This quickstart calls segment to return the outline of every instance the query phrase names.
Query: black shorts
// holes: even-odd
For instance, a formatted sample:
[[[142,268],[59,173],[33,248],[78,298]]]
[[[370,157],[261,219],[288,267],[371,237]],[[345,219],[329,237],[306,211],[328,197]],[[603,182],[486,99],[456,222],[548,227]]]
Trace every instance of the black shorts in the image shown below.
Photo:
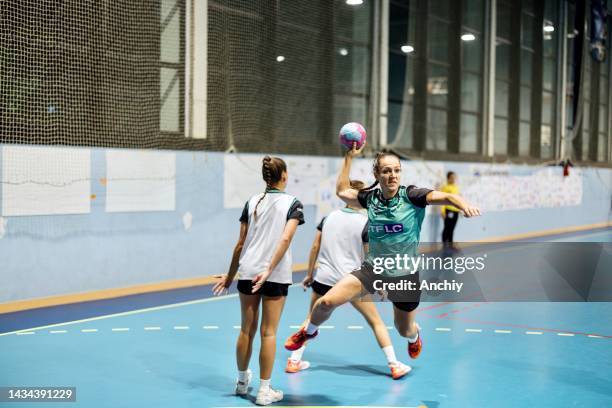
[[[321,283],[315,280],[314,280],[311,286],[312,290],[316,293],[321,296],[324,296],[332,287],[332,286],[324,284]]]
[[[364,288],[371,294],[377,292],[377,288],[375,288],[375,282],[379,288],[381,283],[392,283],[396,284],[402,282],[412,282],[415,288],[414,290],[387,290],[387,297],[397,308],[403,311],[410,312],[416,309],[420,302],[421,291],[419,287],[420,283],[418,270],[415,274],[400,276],[386,276],[374,273],[373,266],[365,261],[360,268],[350,273],[358,278]]]
[[[285,284],[273,282],[266,281],[259,290],[258,292],[252,293],[253,284],[251,280],[239,280],[237,286],[238,291],[243,294],[248,295],[261,295],[270,297],[287,296],[288,292],[288,288],[291,284]]]

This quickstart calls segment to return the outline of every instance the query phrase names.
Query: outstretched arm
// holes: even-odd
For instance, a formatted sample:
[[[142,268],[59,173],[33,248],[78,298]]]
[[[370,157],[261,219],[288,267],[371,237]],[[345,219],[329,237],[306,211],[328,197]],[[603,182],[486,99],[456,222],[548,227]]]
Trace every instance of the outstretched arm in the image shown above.
[[[451,205],[456,207],[460,209],[463,213],[465,217],[470,217],[477,216],[481,215],[480,208],[473,206],[468,203],[460,196],[458,194],[446,193],[438,191],[432,191],[427,194],[426,200],[428,204],[433,205]]]
[[[336,189],[336,195],[351,207],[362,208],[362,207],[358,200],[358,190],[351,188],[350,183],[350,170],[353,158],[361,153],[364,148],[366,143],[364,142],[361,148],[357,149],[356,143],[353,144],[353,148],[346,152],[342,166],[337,180]]]

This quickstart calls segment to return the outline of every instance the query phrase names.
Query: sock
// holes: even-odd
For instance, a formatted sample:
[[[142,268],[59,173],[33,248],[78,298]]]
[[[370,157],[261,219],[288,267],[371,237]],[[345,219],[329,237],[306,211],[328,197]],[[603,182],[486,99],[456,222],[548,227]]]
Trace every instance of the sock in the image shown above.
[[[260,390],[263,389],[265,390],[270,388],[270,384],[271,380],[270,379],[264,380],[265,379],[260,379]]]
[[[417,333],[412,337],[407,337],[407,340],[411,343],[415,343],[417,340],[419,335],[418,334],[418,330]]]
[[[293,351],[291,354],[290,359],[294,361],[300,361],[302,358],[303,354],[305,350],[305,346],[303,346],[297,350]]]
[[[384,353],[386,357],[388,364],[395,364],[397,361],[394,349],[392,345],[388,345],[390,346],[383,347],[382,350]]]
[[[248,380],[248,369],[244,371],[238,371],[238,381],[242,383],[246,383]]]
[[[306,333],[309,335],[311,335],[315,333],[317,331],[318,327],[317,325],[313,325],[313,324],[309,322],[306,329]]]

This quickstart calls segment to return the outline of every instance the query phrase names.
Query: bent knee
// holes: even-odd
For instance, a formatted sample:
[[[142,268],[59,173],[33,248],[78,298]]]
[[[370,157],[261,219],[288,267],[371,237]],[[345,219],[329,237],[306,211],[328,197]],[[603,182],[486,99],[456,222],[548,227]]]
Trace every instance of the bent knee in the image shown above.
[[[322,296],[317,302],[317,306],[326,311],[328,311],[332,310],[339,305],[334,301],[334,299],[328,296]]]
[[[416,334],[417,330],[415,325],[410,326],[412,325],[405,323],[407,322],[401,322],[395,321],[395,327],[397,331],[400,336],[405,337],[412,337]]]

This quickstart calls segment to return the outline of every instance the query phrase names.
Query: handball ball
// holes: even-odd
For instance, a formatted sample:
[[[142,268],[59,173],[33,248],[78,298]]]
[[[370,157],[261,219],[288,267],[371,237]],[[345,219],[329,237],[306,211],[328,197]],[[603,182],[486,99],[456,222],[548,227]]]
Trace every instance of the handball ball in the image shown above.
[[[345,124],[340,130],[339,135],[340,142],[343,147],[347,149],[352,149],[353,143],[356,142],[357,149],[361,148],[364,143],[366,139],[366,131],[364,127],[360,124],[355,122]]]

